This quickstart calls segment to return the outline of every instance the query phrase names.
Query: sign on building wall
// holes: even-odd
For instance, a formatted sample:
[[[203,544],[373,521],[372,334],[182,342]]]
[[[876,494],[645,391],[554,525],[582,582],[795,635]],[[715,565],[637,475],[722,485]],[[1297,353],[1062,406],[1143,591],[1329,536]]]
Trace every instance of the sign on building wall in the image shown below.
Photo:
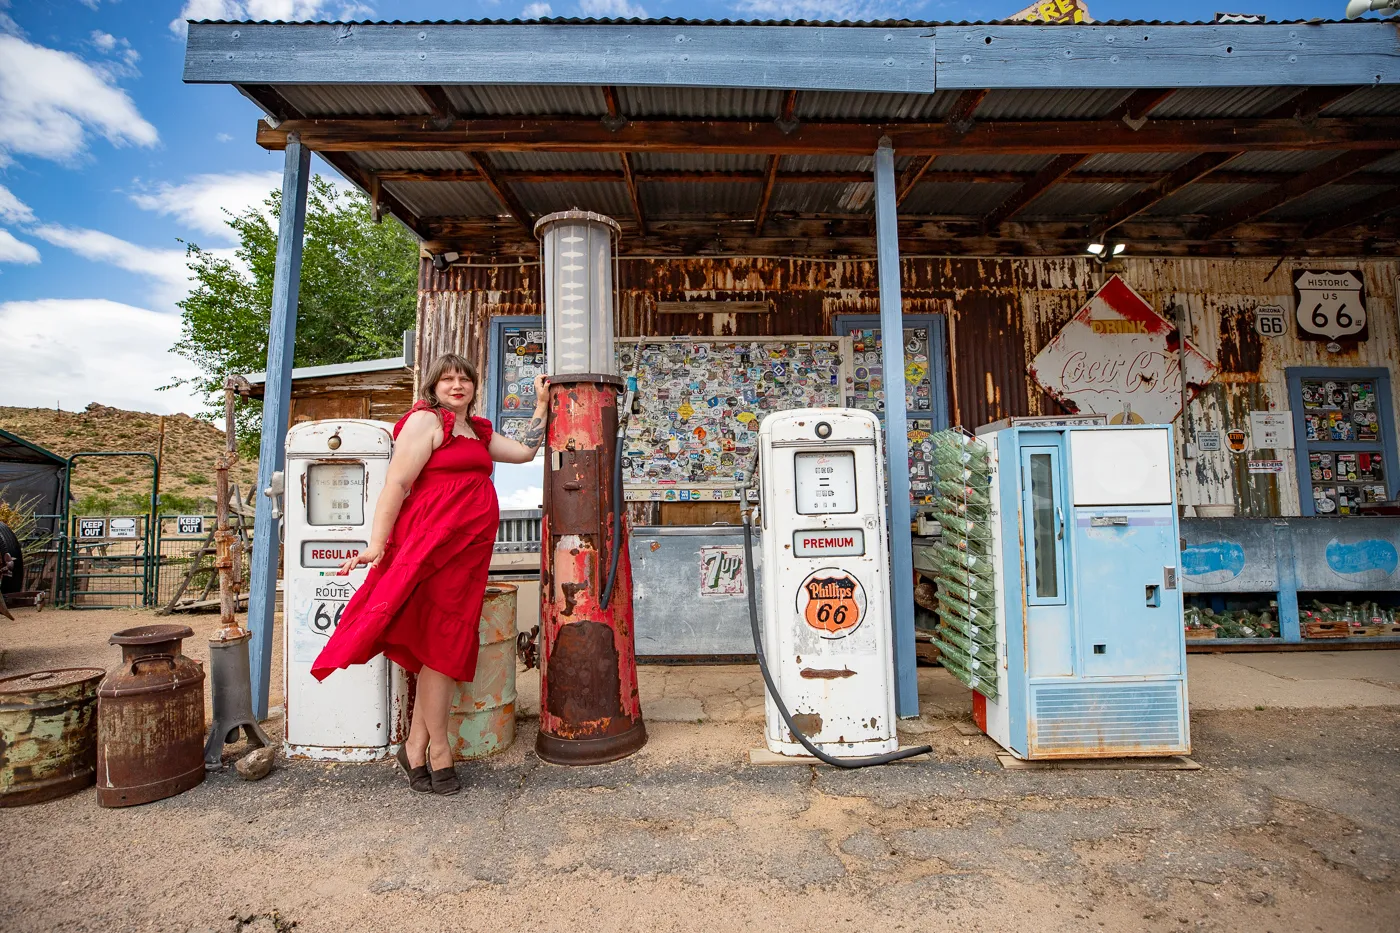
[[[1182,408],[1182,385],[1177,326],[1156,313],[1148,303],[1115,274],[1035,357],[1029,370],[1037,383],[1070,411],[1106,415],[1114,423],[1171,423]],[[1187,402],[1214,376],[1217,366],[1187,341],[1185,347]]]
[[[1042,0],[1031,5],[1009,17],[1009,21],[1048,24],[1077,24],[1095,22],[1089,14],[1087,4],[1081,0]]]
[[[1297,270],[1294,274],[1297,334],[1300,339],[1334,342],[1353,342],[1367,340],[1368,334],[1364,286],[1360,272],[1344,271],[1340,272]]]

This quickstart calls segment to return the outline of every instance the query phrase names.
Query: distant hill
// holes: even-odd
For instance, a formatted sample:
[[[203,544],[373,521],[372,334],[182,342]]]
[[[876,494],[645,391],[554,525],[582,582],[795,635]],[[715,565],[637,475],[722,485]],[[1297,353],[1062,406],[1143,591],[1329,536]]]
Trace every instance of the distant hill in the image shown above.
[[[0,428],[63,457],[82,451],[157,451],[162,416],[107,407],[94,403],[82,412],[0,406]],[[212,424],[181,414],[165,416],[165,437],[161,470],[162,512],[212,512],[216,462],[225,445],[224,433]],[[86,513],[145,511],[145,497],[149,495],[149,462],[141,458],[81,458],[74,467],[72,492]],[[231,482],[237,482],[245,497],[256,476],[256,463],[240,461],[231,472]]]

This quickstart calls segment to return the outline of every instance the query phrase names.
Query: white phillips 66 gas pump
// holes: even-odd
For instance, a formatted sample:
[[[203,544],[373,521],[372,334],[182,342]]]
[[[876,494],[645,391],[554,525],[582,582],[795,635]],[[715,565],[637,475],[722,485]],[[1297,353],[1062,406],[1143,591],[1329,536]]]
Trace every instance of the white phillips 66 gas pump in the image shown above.
[[[869,412],[851,409],[801,409],[771,414],[762,421],[759,440],[762,544],[765,575],[763,591],[763,638],[769,674],[791,715],[791,724],[826,754],[839,759],[891,753],[897,748],[895,701],[892,680],[892,640],[884,481],[878,419]],[[789,755],[806,754],[768,693],[765,741],[772,752]]]
[[[288,432],[286,444],[284,584],[284,657],[286,712],[285,752],[290,758],[342,761],[370,761],[387,758],[406,735],[406,673],[382,655],[365,664],[337,671],[320,683],[311,674],[312,663],[326,644],[352,595],[364,581],[369,569],[362,566],[347,576],[336,576],[340,563],[367,546],[374,508],[385,481],[392,445],[391,425],[376,420],[338,419],[297,424]]]

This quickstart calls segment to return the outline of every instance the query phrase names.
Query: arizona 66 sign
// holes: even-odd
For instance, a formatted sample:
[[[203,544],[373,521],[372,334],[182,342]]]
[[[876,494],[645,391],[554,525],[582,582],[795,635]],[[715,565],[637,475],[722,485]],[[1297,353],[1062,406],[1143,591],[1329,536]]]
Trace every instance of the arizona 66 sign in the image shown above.
[[[1350,271],[1334,272],[1297,270],[1294,275],[1297,333],[1300,339],[1335,341],[1360,341],[1368,338],[1364,286],[1360,273]]]

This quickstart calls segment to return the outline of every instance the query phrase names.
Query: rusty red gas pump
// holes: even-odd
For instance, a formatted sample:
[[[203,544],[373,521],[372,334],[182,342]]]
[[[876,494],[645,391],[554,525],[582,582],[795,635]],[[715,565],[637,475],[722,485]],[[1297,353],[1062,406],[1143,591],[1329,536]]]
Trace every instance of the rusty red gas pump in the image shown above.
[[[541,241],[550,378],[542,530],[539,651],[541,675],[541,709],[536,751],[541,759],[563,765],[597,764],[626,757],[646,744],[646,733],[639,702],[632,617],[632,585],[620,479],[619,396],[625,382],[617,375],[613,344],[613,249],[620,230],[613,219],[584,211],[567,211],[543,217],[534,228]]]

